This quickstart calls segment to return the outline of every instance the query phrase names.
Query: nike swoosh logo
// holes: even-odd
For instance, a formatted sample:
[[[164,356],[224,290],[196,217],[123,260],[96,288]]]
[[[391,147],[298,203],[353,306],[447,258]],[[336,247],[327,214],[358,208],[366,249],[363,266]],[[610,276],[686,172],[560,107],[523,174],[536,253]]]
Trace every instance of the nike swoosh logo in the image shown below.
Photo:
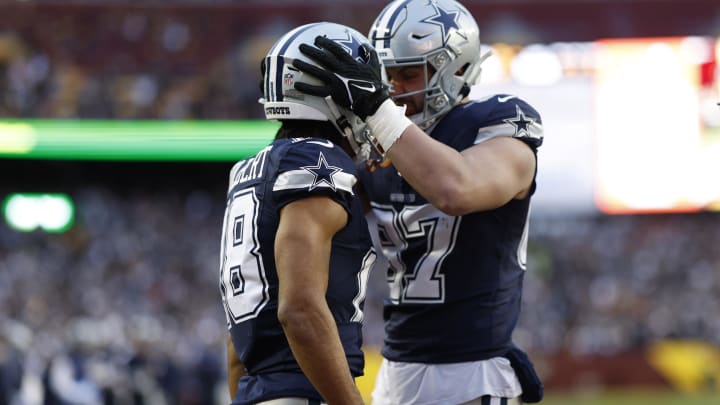
[[[368,82],[368,86],[363,86],[359,85],[356,83],[351,83],[351,85],[359,89],[370,92],[374,92],[376,91],[376,87],[373,84],[369,83]]]
[[[497,98],[498,102],[502,103],[506,102],[511,99],[514,98],[516,98],[516,96],[507,96],[503,97],[499,97]]]
[[[412,38],[415,39],[419,39],[417,40],[423,39],[431,35],[432,35],[432,33],[428,33],[423,35],[417,34],[412,34]]]
[[[333,148],[334,146],[335,145],[331,142],[326,140],[327,141],[309,141],[306,143],[311,143],[315,144],[328,148]]]

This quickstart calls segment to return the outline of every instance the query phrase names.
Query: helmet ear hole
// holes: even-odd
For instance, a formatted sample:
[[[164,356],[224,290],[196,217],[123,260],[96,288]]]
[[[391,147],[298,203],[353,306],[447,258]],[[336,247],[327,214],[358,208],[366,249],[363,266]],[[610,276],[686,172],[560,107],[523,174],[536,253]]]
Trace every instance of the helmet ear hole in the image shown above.
[[[456,71],[455,76],[460,76],[464,75],[470,65],[470,63],[466,63],[466,64]]]

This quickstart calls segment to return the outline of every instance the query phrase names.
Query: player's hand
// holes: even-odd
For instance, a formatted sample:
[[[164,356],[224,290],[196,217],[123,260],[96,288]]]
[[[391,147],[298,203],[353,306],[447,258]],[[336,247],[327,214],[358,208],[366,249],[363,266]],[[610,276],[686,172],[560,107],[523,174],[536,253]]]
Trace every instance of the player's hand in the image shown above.
[[[305,83],[296,83],[295,88],[299,91],[311,95],[323,97],[330,96],[334,102],[343,107],[351,110],[363,120],[374,114],[382,103],[389,98],[389,89],[382,83],[381,74],[381,65],[376,51],[368,44],[362,44],[360,50],[361,54],[359,60],[354,59],[347,51],[334,41],[322,36],[317,36],[314,43],[316,47],[305,44],[301,44],[299,48],[302,53],[318,62],[323,68],[295,59],[292,66],[319,79],[324,84],[316,86]]]

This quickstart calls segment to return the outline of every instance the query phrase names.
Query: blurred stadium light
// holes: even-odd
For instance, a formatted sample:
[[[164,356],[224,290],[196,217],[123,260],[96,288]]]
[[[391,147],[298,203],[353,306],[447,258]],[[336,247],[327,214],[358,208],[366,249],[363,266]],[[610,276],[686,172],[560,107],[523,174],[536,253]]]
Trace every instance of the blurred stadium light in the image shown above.
[[[10,227],[21,232],[29,232],[38,229],[52,233],[64,232],[72,226],[75,208],[70,197],[63,194],[41,194],[12,194],[6,197],[3,203],[3,211],[5,220]]]

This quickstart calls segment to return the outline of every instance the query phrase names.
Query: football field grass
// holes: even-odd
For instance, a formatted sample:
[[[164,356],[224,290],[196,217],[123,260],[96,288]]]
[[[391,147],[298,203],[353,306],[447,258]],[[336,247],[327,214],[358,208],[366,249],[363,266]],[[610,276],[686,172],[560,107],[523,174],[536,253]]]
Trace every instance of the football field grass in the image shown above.
[[[720,392],[696,394],[686,394],[674,391],[652,390],[615,390],[611,391],[600,391],[568,393],[548,391],[540,405],[660,405],[720,405]]]

